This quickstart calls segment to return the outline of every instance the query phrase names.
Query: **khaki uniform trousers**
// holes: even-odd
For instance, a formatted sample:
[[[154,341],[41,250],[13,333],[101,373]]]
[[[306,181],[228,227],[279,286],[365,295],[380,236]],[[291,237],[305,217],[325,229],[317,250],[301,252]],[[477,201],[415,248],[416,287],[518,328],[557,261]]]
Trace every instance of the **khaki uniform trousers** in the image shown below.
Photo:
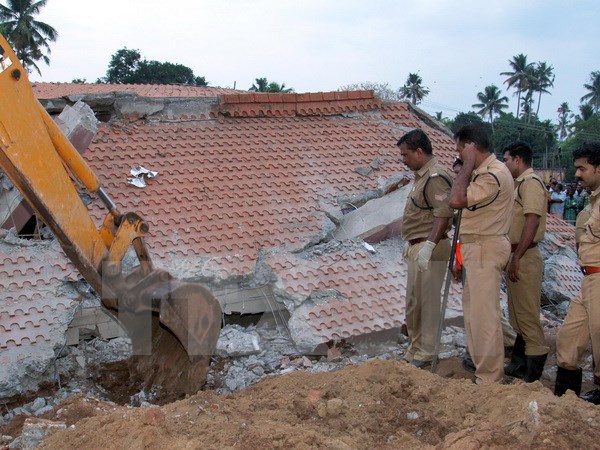
[[[502,276],[510,256],[510,242],[506,236],[476,236],[470,235],[468,239],[461,235],[461,251],[463,258],[463,265],[466,271],[466,279],[463,295],[463,309],[468,346],[473,361],[476,367],[476,380],[477,384],[501,381],[504,375],[504,349],[501,322],[501,312],[499,300]]]
[[[526,345],[525,354],[531,356],[535,356],[547,354],[549,350],[545,343],[543,328],[540,321],[540,301],[543,264],[541,253],[537,246],[526,251],[520,261],[519,270],[519,282],[513,282],[506,278],[506,282],[508,294],[508,304],[510,323],[516,332],[522,335]]]
[[[424,243],[419,243],[408,247],[405,257],[408,267],[406,301],[406,322],[410,343],[404,358],[410,362],[413,358],[422,361],[432,361],[440,318],[441,306],[441,289],[447,270],[451,247],[449,239],[441,239],[433,251],[429,269],[422,272],[418,271],[417,256]]]
[[[561,368],[572,370],[578,369],[581,358],[591,340],[593,358],[595,363],[594,372],[595,383],[600,385],[600,273],[587,275],[583,278],[580,295],[572,300],[566,317],[556,337],[557,363]]]

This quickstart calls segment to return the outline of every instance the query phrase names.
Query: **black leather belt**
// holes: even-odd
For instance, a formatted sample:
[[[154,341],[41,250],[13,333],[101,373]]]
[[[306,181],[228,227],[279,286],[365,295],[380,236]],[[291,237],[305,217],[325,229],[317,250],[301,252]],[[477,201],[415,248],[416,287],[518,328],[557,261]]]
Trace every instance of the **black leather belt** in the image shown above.
[[[514,253],[516,250],[518,246],[518,244],[511,244],[511,253]],[[538,243],[534,242],[527,247],[527,250],[530,249],[534,248],[538,245],[536,244]]]
[[[408,242],[411,246],[425,241],[428,239],[426,238],[416,238],[414,239],[408,240]],[[443,234],[445,235],[442,235],[441,239],[448,239],[448,235],[447,234]]]

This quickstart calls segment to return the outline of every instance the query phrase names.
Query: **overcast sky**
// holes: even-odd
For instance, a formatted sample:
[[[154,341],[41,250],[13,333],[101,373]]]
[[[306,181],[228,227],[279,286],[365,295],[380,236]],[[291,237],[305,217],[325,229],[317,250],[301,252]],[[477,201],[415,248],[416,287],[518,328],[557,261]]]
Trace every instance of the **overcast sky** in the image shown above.
[[[60,35],[57,42],[51,44],[50,67],[40,64],[42,75],[32,75],[31,80],[69,82],[76,78],[85,78],[89,83],[105,75],[111,55],[121,48],[138,49],[145,59],[182,64],[191,68],[195,75],[205,76],[211,86],[249,88],[256,77],[266,77],[271,81],[283,82],[297,92],[333,91],[344,85],[369,81],[389,84],[394,88],[402,87],[409,72],[418,72],[432,92],[421,105],[427,112],[443,111],[445,116],[453,117],[457,112],[471,110],[477,94],[490,84],[496,84],[510,98],[511,112],[516,112],[516,97],[508,91],[500,72],[509,71],[508,60],[518,53],[526,53],[530,62],[545,61],[553,66],[556,77],[552,95],[542,96],[540,117],[555,121],[557,107],[566,100],[575,111],[586,91],[583,86],[592,71],[600,69],[600,0],[327,0],[179,0],[172,3],[161,0],[49,0],[38,19],[55,27]]]

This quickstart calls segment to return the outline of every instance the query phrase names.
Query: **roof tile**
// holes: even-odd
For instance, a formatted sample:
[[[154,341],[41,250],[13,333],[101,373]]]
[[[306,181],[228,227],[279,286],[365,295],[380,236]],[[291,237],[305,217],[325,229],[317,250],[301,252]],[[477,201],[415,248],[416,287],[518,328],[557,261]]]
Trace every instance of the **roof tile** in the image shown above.
[[[372,91],[301,94],[223,93],[220,107],[232,114],[213,120],[121,123],[102,124],[85,157],[120,210],[131,209],[141,214],[152,225],[146,240],[157,266],[176,267],[186,264],[192,268],[196,265],[219,277],[248,275],[254,270],[260,250],[265,262],[279,277],[278,288],[306,298],[315,290],[336,290],[342,298],[312,307],[307,317],[309,324],[325,341],[400,326],[404,320],[404,298],[406,286],[406,267],[400,255],[386,258],[371,255],[362,248],[336,251],[305,261],[296,255],[333,225],[323,211],[323,205],[335,205],[338,195],[375,190],[389,177],[407,170],[399,160],[395,143],[408,128],[418,126],[434,137],[434,150],[443,165],[450,169],[455,153],[452,138],[429,125],[404,103],[384,102],[374,98]],[[0,346],[23,345],[24,339],[34,342],[45,337],[45,305],[51,305],[48,299],[28,297],[36,288],[45,287],[62,278],[76,279],[77,273],[65,258],[51,262],[41,261],[24,251],[0,257],[0,303],[13,306],[7,309],[11,322],[0,330]],[[139,164],[160,174],[141,190],[126,183],[132,164]],[[106,214],[97,202],[90,205],[90,213],[99,226]],[[382,162],[365,177],[354,170],[358,167],[368,167],[375,159]],[[58,93],[39,83],[36,88],[40,96]],[[561,224],[549,220],[549,227],[568,234]],[[348,117],[340,114],[345,111],[370,111]],[[458,286],[452,285],[452,298],[459,298]],[[189,95],[190,91],[182,88],[179,93]]]

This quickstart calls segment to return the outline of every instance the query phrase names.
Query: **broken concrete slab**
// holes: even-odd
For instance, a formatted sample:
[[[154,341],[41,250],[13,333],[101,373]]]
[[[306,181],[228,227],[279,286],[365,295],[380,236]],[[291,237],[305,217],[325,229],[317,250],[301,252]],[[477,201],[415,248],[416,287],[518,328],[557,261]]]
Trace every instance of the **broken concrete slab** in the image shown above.
[[[93,110],[85,103],[79,100],[72,106],[66,105],[62,112],[59,114],[55,120],[62,132],[78,151],[82,153],[89,147],[98,130],[98,121],[95,116]]]
[[[578,262],[577,253],[570,245],[566,245],[564,241],[561,237],[547,231],[539,246],[544,264],[544,269],[542,283],[542,301],[554,304],[559,304],[562,302],[571,300],[579,293],[583,277]]]
[[[66,429],[66,423],[62,422],[58,422],[37,418],[27,418],[24,423],[22,433],[20,437],[20,442],[9,445],[9,448],[34,449],[38,447],[46,436],[53,431],[61,429]]]
[[[237,325],[226,325],[221,331],[217,344],[216,353],[222,357],[231,357],[246,356],[260,353],[261,349],[258,333],[254,330],[249,330]]]
[[[78,343],[81,335],[84,331],[105,340],[113,338],[125,336],[126,334],[122,327],[107,310],[99,306],[91,306],[78,309],[74,315],[67,331],[67,345],[74,345]]]
[[[55,374],[53,367],[57,353],[65,345],[65,330],[83,294],[77,287],[78,274],[65,257],[57,241],[38,241],[21,239],[9,232],[0,242],[0,265],[6,268],[8,275],[0,284],[0,316],[0,398],[8,398],[36,390],[41,383],[53,383]]]
[[[306,354],[314,354],[317,348],[327,340],[324,336],[315,329],[312,323],[310,316],[317,304],[329,303],[331,301],[346,301],[345,297],[337,291],[333,290],[327,290],[325,291],[314,291],[307,299],[294,309],[290,318],[288,325],[291,337],[300,352]]]
[[[154,98],[137,96],[129,98],[120,97],[115,100],[114,109],[119,117],[157,118],[180,117],[185,116],[190,117],[194,116],[199,119],[203,117],[208,118],[212,117],[215,113],[218,107],[219,102],[218,98],[209,97],[197,98]]]
[[[347,214],[341,218],[340,223],[334,235],[335,239],[342,240],[360,238],[370,243],[378,242],[400,234],[401,227],[405,204],[409,195],[412,184],[408,184],[382,197],[371,200],[361,207]]]

